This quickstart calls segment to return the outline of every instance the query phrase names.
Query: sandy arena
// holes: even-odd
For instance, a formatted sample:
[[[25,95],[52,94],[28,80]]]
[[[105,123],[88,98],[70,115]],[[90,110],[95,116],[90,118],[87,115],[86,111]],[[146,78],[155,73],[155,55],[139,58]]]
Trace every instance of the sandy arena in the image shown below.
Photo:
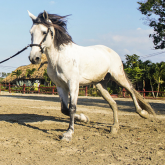
[[[132,99],[116,98],[115,101],[117,102],[119,110],[119,120],[120,128],[118,134],[114,135],[110,134],[110,127],[113,123],[113,114],[107,103],[100,97],[79,97],[77,109],[77,113],[84,113],[90,118],[90,122],[86,124],[78,122],[75,123],[75,132],[71,142],[62,141],[60,140],[61,136],[66,130],[68,128],[69,118],[61,113],[60,108],[60,100],[58,96],[17,94],[10,94],[5,92],[1,92],[0,97],[0,165],[75,165],[79,164],[86,165],[107,165],[144,164],[161,165],[165,164],[165,100],[148,100],[155,111],[157,115],[156,120],[152,118],[148,119],[143,119],[136,113]]]

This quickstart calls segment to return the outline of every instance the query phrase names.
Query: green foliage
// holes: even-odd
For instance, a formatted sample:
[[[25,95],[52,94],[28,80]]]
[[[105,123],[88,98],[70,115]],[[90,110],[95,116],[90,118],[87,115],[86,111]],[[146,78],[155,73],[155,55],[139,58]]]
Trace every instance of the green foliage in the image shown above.
[[[16,70],[18,71],[13,71],[12,73],[12,77],[14,75],[16,75],[17,79],[22,73],[22,71],[20,70]]]
[[[156,97],[158,96],[158,92],[155,96],[155,94],[153,91],[164,91],[165,87],[165,62],[156,63],[156,64],[148,60],[143,62],[144,61],[141,61],[137,55],[133,54],[134,55],[126,55],[126,61],[124,64],[125,69],[124,69],[128,76],[131,80],[135,87],[139,81],[142,85],[143,83],[143,88],[147,88],[147,89],[152,91],[152,93],[153,97]],[[150,85],[150,89],[149,87]],[[161,93],[160,95],[162,95]]]
[[[48,75],[47,73],[47,69],[46,68],[43,75],[46,82],[49,83],[50,87],[51,85],[51,80]]]
[[[127,74],[128,76],[129,74],[129,77],[131,80],[133,84],[134,84],[140,81],[140,79],[141,81],[145,70],[143,69],[138,68],[140,67],[135,67],[133,68],[128,68],[124,69]]]
[[[6,87],[2,85],[1,86],[1,91],[5,91],[6,89]]]
[[[127,67],[131,68],[139,66],[138,65],[139,56],[135,54],[131,55],[127,55],[129,54],[125,55],[126,59],[126,63],[124,64],[126,64],[126,68],[129,68]]]
[[[145,72],[145,69],[143,69],[139,68],[139,66],[142,62],[143,61],[139,60],[139,56],[135,54],[131,55],[127,55],[129,54],[125,55],[126,56],[125,69],[124,69],[127,74],[131,80],[133,84],[135,84],[139,82],[141,79],[142,81],[142,78]]]
[[[33,75],[36,70],[35,68],[31,69],[27,69],[26,71],[26,75],[25,76],[29,78]]]
[[[113,93],[113,90],[109,87],[107,87],[108,92],[111,94]]]
[[[88,96],[100,97],[101,95],[97,88],[88,88],[87,92],[88,94]]]
[[[25,86],[32,86],[34,84],[29,80],[27,80],[24,82]]]
[[[0,78],[0,83],[1,83],[4,78]]]
[[[21,92],[23,89],[23,87],[18,86],[14,86],[13,88],[12,86],[12,91],[13,89],[15,93],[23,93]]]
[[[148,36],[153,38],[153,42],[155,46],[155,49],[161,49],[165,48],[165,39],[164,41],[165,33],[165,1],[163,0],[148,0],[145,2],[136,2],[141,6],[138,8],[140,12],[146,16],[146,20],[150,27],[152,27],[154,30],[154,34],[151,34]]]
[[[21,70],[16,70],[18,71],[13,71],[12,74],[12,76],[15,75],[18,77],[22,72]]]
[[[34,87],[32,86],[28,86],[30,87],[25,87],[25,91],[28,93],[31,93],[29,92],[34,91]]]
[[[165,69],[165,62],[160,62],[162,63],[156,63],[155,68],[155,72],[153,73],[153,77],[155,81],[155,82],[157,85],[157,92],[158,90],[156,97],[158,96],[158,93],[160,89],[161,83],[162,85],[165,81],[164,79],[163,81]]]
[[[23,86],[24,82],[25,81],[20,80],[18,81],[16,81],[16,85],[19,86]]]
[[[118,97],[123,97],[123,88],[121,87],[119,87],[118,91],[117,95],[118,93]]]

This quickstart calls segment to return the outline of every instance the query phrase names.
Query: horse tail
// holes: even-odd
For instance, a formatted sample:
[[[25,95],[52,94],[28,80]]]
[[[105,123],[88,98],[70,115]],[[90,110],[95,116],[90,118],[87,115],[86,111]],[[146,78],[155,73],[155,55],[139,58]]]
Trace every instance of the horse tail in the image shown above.
[[[139,92],[137,92],[133,87],[133,91],[137,99],[139,106],[144,110],[145,110],[150,114],[154,115],[155,116],[156,115],[155,112],[148,102],[145,101],[147,100],[143,99],[145,98],[141,96]]]
[[[148,113],[153,115],[154,117],[156,114],[155,112],[148,102],[147,103],[145,99],[143,98],[145,97],[142,97],[140,93],[135,90],[132,84],[126,74],[125,72],[125,74],[126,78],[132,88],[133,91],[136,97],[137,101],[139,105],[142,109],[147,111]]]

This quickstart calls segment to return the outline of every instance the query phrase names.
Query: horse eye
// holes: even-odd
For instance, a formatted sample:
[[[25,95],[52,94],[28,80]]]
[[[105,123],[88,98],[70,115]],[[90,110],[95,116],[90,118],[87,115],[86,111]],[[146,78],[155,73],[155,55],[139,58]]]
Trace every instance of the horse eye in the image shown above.
[[[47,33],[44,31],[43,34],[44,35]]]

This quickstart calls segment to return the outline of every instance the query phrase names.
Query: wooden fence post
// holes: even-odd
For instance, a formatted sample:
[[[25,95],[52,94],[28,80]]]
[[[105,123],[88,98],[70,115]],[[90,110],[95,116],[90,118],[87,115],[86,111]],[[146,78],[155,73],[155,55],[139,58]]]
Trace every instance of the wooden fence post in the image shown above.
[[[40,84],[38,87],[38,94],[40,94]]]
[[[125,88],[123,88],[123,97],[125,97],[125,92],[126,92]]]
[[[53,85],[52,91],[52,95],[54,95],[54,91],[55,85]]]
[[[143,89],[143,96],[145,99],[145,89]]]
[[[87,85],[85,88],[85,96],[87,96]]]
[[[11,93],[11,86],[9,82],[9,93]]]
[[[23,84],[23,94],[25,94],[25,84]]]

